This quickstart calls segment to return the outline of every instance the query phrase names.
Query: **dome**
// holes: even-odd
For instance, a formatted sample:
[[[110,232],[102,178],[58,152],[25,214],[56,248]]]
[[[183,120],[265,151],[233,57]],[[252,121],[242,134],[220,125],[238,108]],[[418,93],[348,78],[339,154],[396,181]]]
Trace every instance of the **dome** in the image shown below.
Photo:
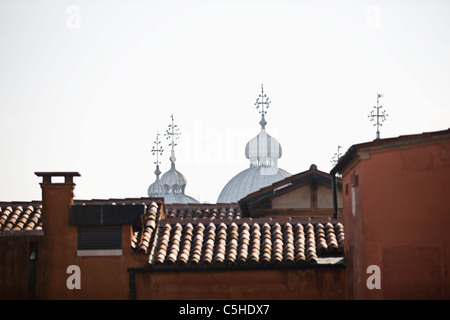
[[[149,197],[161,197],[164,191],[164,189],[159,180],[157,180],[149,186],[148,191],[147,193]]]
[[[290,173],[280,168],[273,166],[265,167],[267,166],[251,166],[251,167],[239,173],[228,182],[222,190],[218,198],[217,203],[228,203],[237,202],[244,197],[249,194],[283,179],[292,175]]]
[[[191,203],[200,204],[200,202],[193,198],[183,193],[168,193],[164,194],[164,202],[167,204],[184,204]]]
[[[185,194],[185,190],[187,181],[184,175],[180,172],[175,169],[175,164],[173,161],[171,164],[171,169],[162,175],[160,182],[159,180],[161,186],[163,190],[161,196],[164,197],[164,201],[169,204],[176,203],[184,203],[182,204],[190,203],[194,203],[199,204],[200,202],[193,198]]]
[[[180,172],[175,169],[175,165],[172,161],[171,169],[162,175],[160,182],[162,186],[164,189],[164,193],[182,193],[184,194],[185,187],[187,183],[187,181],[184,175]]]
[[[246,158],[250,160],[250,166],[256,166],[260,165],[265,166],[277,166],[277,160],[281,157],[282,153],[282,149],[280,143],[274,138],[267,134],[266,130],[262,128],[259,134],[248,142],[246,146],[245,153]]]
[[[161,197],[164,191],[164,189],[160,181],[159,177],[160,173],[161,173],[159,169],[159,165],[157,164],[155,172],[156,178],[155,182],[150,185],[148,189],[147,193],[149,197]]]
[[[246,158],[250,160],[250,167],[234,176],[225,186],[222,190],[217,201],[219,203],[228,203],[237,202],[249,194],[292,175],[277,166],[278,159],[282,156],[282,150],[281,145],[276,139],[272,137],[266,132],[265,127],[267,123],[264,116],[268,112],[263,108],[267,109],[270,103],[261,86],[262,91],[259,97],[256,101],[257,108],[261,108],[261,121],[259,122],[261,129],[258,135],[250,140],[246,145],[245,152]]]
[[[175,169],[175,164],[176,160],[174,148],[176,146],[175,139],[179,135],[178,126],[174,124],[174,119],[172,114],[171,118],[172,122],[165,134],[167,138],[171,138],[171,143],[168,145],[171,146],[171,155],[169,159],[171,163],[171,168],[161,176],[161,180],[158,175],[162,172],[159,171],[158,158],[156,162],[157,168],[155,172],[156,180],[148,189],[148,195],[162,197],[164,198],[165,203],[183,203],[181,204],[194,203],[199,204],[199,201],[189,196],[185,195],[185,191],[187,180],[183,174]],[[159,142],[157,133],[157,139],[155,142],[156,146],[152,150],[156,155],[161,154],[163,150],[158,147]]]

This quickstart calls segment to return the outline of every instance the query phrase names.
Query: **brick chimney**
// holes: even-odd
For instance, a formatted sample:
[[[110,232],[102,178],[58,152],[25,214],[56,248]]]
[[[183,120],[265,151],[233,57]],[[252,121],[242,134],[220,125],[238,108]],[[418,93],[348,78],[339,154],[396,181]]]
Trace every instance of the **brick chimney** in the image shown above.
[[[81,175],[77,172],[35,172],[36,175],[43,178],[41,185],[42,191],[42,218],[44,233],[44,237],[39,255],[39,261],[37,269],[38,278],[45,279],[50,279],[59,285],[49,288],[48,283],[37,284],[37,297],[42,299],[58,297],[63,298],[65,297],[59,293],[66,291],[66,268],[76,256],[77,234],[77,228],[69,225],[70,206],[73,202],[75,185],[73,181],[73,177]],[[64,182],[56,182],[52,181],[52,177],[64,177]]]

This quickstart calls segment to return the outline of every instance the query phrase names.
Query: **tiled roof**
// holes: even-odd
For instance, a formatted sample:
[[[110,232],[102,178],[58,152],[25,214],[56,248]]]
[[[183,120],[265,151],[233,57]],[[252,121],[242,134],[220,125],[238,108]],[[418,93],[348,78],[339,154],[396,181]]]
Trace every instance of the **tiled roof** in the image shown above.
[[[240,219],[242,216],[241,210],[238,204],[204,204],[195,206],[191,205],[175,205],[177,204],[169,205],[165,205],[166,214],[168,218],[205,218],[228,219]]]
[[[339,222],[334,223],[328,222],[324,224],[292,220],[286,220],[278,222],[267,219],[245,219],[225,221],[206,219],[190,219],[190,221],[181,221],[169,218],[166,222],[162,221],[158,231],[155,248],[149,257],[149,264],[154,265],[209,265],[228,264],[228,265],[298,263],[315,264],[319,262],[320,258],[332,255],[343,255],[344,233],[343,225]]]
[[[132,248],[139,252],[147,252],[152,242],[152,237],[156,228],[158,219],[160,219],[158,212],[158,205],[153,201],[148,208],[146,217],[141,221],[142,225],[141,227],[138,226],[133,233],[132,243],[131,244]]]
[[[150,266],[210,266],[287,265],[311,265],[325,263],[327,257],[343,257],[344,241],[344,227],[340,220],[306,220],[302,218],[253,218],[243,217],[237,204],[196,205],[169,205],[161,213],[159,199],[139,198],[137,199],[75,200],[75,204],[146,204],[146,214],[137,219],[133,226],[133,236],[130,245],[135,252],[148,255],[148,261]],[[26,203],[0,202],[0,230],[3,234],[20,231],[46,229],[42,224],[42,203],[33,201]]]
[[[34,202],[24,203],[6,203],[2,202],[0,205],[0,231],[19,231],[23,230],[27,231],[32,230],[42,230],[42,223],[41,214],[42,204]]]

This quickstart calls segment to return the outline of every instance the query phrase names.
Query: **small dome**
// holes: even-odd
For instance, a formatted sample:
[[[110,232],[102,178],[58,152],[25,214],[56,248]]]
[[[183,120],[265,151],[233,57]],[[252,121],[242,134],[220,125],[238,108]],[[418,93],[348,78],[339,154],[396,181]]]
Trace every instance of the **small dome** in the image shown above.
[[[160,182],[164,189],[164,193],[182,193],[184,194],[185,187],[187,183],[187,181],[183,174],[175,169],[175,166],[173,162],[171,168],[171,169],[162,175]]]
[[[164,189],[160,181],[159,176],[161,172],[160,171],[159,166],[157,163],[155,172],[156,178],[155,182],[150,185],[147,193],[149,197],[161,197],[164,191]]]
[[[280,143],[274,138],[267,134],[266,130],[262,128],[259,134],[248,142],[245,149],[245,154],[246,158],[250,160],[250,166],[277,166],[277,160],[281,157],[282,153],[282,149]]]
[[[149,186],[148,191],[147,193],[149,197],[161,197],[164,191],[164,189],[160,181],[161,180],[157,180]]]
[[[280,168],[273,166],[251,166],[251,167],[239,173],[228,182],[222,190],[218,198],[217,203],[228,203],[237,202],[249,194],[283,179],[292,175],[291,174]]]
[[[175,165],[172,161],[171,169],[162,175],[160,182],[161,187],[163,188],[161,196],[163,197],[166,204],[180,203],[178,204],[194,203],[199,204],[200,202],[193,198],[185,194],[185,190],[187,181],[184,175],[180,172],[175,169]]]
[[[185,189],[187,181],[183,174],[175,169],[175,164],[176,160],[174,148],[176,145],[175,140],[178,139],[179,132],[178,131],[178,126],[174,124],[174,119],[172,114],[171,118],[172,122],[165,134],[167,138],[171,137],[171,143],[168,145],[171,146],[171,155],[169,159],[171,163],[171,168],[162,175],[161,179],[159,179],[160,169],[159,171],[158,158],[155,164],[157,164],[155,173],[156,177],[156,181],[148,187],[148,196],[153,196],[164,197],[165,203],[194,203],[198,204],[199,202],[195,199],[189,196],[185,195]],[[157,133],[157,138],[155,142],[156,146],[151,150],[155,155],[162,154],[162,148],[158,148],[159,142]]]

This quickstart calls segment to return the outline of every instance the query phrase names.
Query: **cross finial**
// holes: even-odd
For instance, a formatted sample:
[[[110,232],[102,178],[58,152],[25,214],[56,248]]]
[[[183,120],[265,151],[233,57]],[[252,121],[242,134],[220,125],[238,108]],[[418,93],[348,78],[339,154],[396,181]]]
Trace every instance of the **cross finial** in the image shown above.
[[[269,105],[271,102],[265,93],[264,94],[263,84],[261,84],[261,93],[258,97],[255,103],[257,109],[261,108],[259,112],[261,115],[261,120],[259,124],[261,125],[262,129],[264,129],[267,122],[265,121],[265,117],[264,117],[267,112],[267,110],[269,107]]]
[[[154,142],[154,146],[153,146],[151,151],[152,153],[152,155],[156,155],[156,161],[153,163],[156,164],[155,176],[156,174],[158,178],[160,173],[159,166],[160,162],[159,159],[159,155],[162,155],[163,151],[164,151],[162,146],[160,146],[161,142],[159,139],[160,134],[157,131],[156,135],[156,139]]]
[[[379,127],[383,125],[379,121],[381,117],[382,122],[386,121],[386,117],[388,116],[385,109],[380,115],[380,109],[382,109],[382,106],[379,105],[379,99],[384,95],[377,93],[377,106],[372,107],[377,110],[375,115],[374,110],[371,111],[368,117],[371,118],[370,121],[374,121],[375,117],[376,119],[376,123],[372,126],[377,126],[376,139],[380,139],[380,136]]]
[[[340,159],[342,155],[342,152],[341,154],[340,149],[343,148],[339,145],[338,144],[337,151],[333,156],[331,162],[334,167],[338,162]]]
[[[179,139],[179,135],[182,135],[180,134],[178,126],[174,124],[174,118],[172,113],[171,118],[171,124],[169,124],[168,128],[165,133],[166,139],[170,139],[171,137],[171,143],[169,143],[169,146],[171,146],[171,153],[170,160],[173,166],[176,160],[174,152],[174,147],[177,145],[175,141]]]

